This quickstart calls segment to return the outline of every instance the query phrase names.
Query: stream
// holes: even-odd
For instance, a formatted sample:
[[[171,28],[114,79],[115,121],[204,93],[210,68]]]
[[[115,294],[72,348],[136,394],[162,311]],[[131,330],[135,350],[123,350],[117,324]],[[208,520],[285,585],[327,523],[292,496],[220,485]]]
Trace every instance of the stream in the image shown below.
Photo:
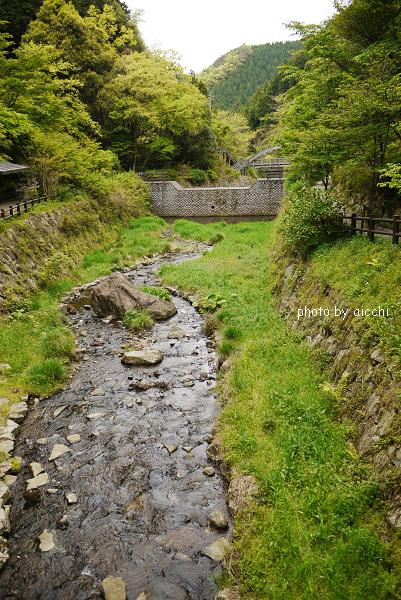
[[[221,558],[209,558],[210,548],[219,547],[230,535],[230,523],[226,505],[224,480],[207,457],[213,424],[219,409],[214,393],[215,377],[215,354],[202,330],[202,318],[186,300],[175,296],[177,315],[165,322],[158,322],[149,333],[141,335],[141,344],[164,351],[164,360],[155,367],[123,366],[120,354],[134,336],[117,323],[98,318],[86,305],[67,317],[77,337],[81,359],[66,389],[33,405],[19,431],[15,454],[23,458],[23,467],[12,489],[10,559],[0,575],[0,598],[4,600],[86,600],[104,597],[101,581],[108,576],[124,578],[128,600],[211,600],[217,591],[216,581],[222,569]],[[155,274],[164,262],[178,263],[198,256],[202,246],[198,244],[190,251],[145,261],[126,274],[137,285],[161,285]],[[50,482],[26,493],[27,480],[33,476],[29,464],[40,463]],[[67,445],[69,451],[54,460],[49,458],[55,444]],[[45,531],[50,540],[50,549],[39,548],[39,537]],[[223,523],[210,522],[211,513],[219,515]]]

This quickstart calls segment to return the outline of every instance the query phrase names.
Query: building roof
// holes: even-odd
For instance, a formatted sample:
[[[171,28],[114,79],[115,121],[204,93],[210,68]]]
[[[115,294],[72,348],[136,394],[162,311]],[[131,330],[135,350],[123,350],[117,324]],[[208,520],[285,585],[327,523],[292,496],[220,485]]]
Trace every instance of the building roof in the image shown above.
[[[17,173],[25,171],[29,169],[29,166],[12,163],[5,161],[0,161],[0,175],[6,175],[14,173]]]

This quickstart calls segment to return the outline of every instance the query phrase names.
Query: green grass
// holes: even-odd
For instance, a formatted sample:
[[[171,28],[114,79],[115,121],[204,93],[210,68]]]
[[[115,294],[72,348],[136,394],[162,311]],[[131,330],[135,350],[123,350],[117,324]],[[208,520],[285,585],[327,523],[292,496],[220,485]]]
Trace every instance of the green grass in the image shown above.
[[[153,295],[163,300],[170,301],[172,300],[172,297],[170,293],[165,288],[149,286],[142,286],[141,289],[142,292]]]
[[[195,222],[183,219],[180,219],[174,222],[173,231],[181,237],[185,239],[189,239],[199,241],[204,241],[212,243],[216,243],[220,241],[224,238],[224,233],[227,226],[225,222],[205,224]]]
[[[166,250],[169,242],[161,236],[166,225],[164,221],[156,217],[140,217],[131,221],[129,227],[122,228],[116,244],[90,253],[83,260],[81,265],[72,271],[70,277],[62,280],[49,281],[40,291],[26,299],[20,307],[8,316],[0,318],[0,363],[7,363],[11,365],[11,370],[0,373],[0,395],[9,398],[11,402],[19,399],[21,395],[30,392],[42,395],[47,395],[62,387],[68,372],[69,362],[74,353],[75,342],[72,333],[65,324],[58,307],[60,299],[70,289],[77,284],[90,281],[119,267],[134,264],[138,258]]]
[[[215,314],[224,334],[224,353],[235,351],[233,369],[220,385],[220,396],[225,402],[220,419],[220,433],[226,458],[238,470],[256,475],[260,485],[261,497],[253,512],[237,518],[233,578],[240,585],[242,598],[341,600],[379,600],[401,598],[401,575],[387,538],[388,532],[382,509],[379,488],[369,467],[362,463],[349,440],[352,433],[344,424],[335,421],[331,396],[324,391],[322,375],[306,345],[290,331],[274,310],[271,296],[272,266],[268,256],[274,223],[244,223],[224,227],[225,239],[200,259],[175,266],[164,266],[161,271],[166,284],[174,285],[203,297],[215,293],[226,299],[228,303]],[[192,236],[209,240],[213,231],[219,231],[219,225],[191,225],[187,226]],[[180,232],[187,231],[183,224],[179,225]]]
[[[127,311],[123,318],[122,322],[125,327],[135,332],[139,332],[144,330],[151,329],[154,324],[154,320],[153,319],[147,310],[142,309],[140,310],[131,310]]]
[[[389,353],[397,355],[401,360],[401,299],[400,295],[401,275],[401,255],[399,247],[395,246],[386,240],[378,240],[373,243],[364,237],[358,236],[345,241],[340,241],[333,245],[320,247],[312,256],[308,270],[308,277],[319,280],[322,286],[326,285],[339,292],[342,298],[347,302],[349,307],[356,308],[363,306],[371,309],[379,306],[389,309],[390,318],[375,318],[369,317],[361,318],[361,327],[368,329],[381,341]]]

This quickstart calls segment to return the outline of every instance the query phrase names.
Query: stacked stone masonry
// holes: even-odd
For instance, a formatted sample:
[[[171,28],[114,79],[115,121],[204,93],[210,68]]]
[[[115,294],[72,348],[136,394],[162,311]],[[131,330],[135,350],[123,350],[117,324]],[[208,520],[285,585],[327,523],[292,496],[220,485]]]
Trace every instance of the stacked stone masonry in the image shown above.
[[[249,217],[254,216],[273,217],[277,216],[282,202],[284,185],[283,179],[259,179],[252,187],[232,187],[184,188],[175,181],[167,181],[153,182],[150,185],[154,213],[162,217]]]

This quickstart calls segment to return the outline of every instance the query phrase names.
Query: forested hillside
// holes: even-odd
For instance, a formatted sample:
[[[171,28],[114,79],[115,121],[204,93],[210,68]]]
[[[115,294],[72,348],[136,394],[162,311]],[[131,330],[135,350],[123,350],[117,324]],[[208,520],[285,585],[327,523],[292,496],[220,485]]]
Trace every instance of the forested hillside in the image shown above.
[[[278,42],[252,46],[244,45],[219,58],[214,64],[206,69],[200,74],[200,78],[206,85],[210,92],[214,107],[222,109],[237,109],[245,105],[260,86],[273,78],[276,73],[278,66],[284,64],[288,59],[293,51],[299,48],[299,42]]]
[[[312,185],[320,182],[336,191],[348,207],[364,208],[379,215],[384,212],[392,214],[399,203],[400,182],[401,136],[401,59],[401,7],[397,0],[374,2],[367,0],[355,0],[351,3],[340,3],[334,17],[320,26],[305,26],[294,23],[294,29],[303,37],[303,46],[281,70],[279,76],[253,97],[247,108],[248,117],[253,127],[275,125],[273,136],[283,147],[285,154],[291,158],[292,165],[289,175],[291,181]]]
[[[40,2],[0,3],[0,17],[3,32],[0,36],[0,158],[29,164],[31,168],[28,185],[42,193],[51,194],[70,186],[93,188],[92,182],[120,170],[141,171],[154,168],[166,168],[184,163],[190,168],[218,171],[218,147],[223,144],[234,152],[243,146],[243,141],[229,132],[237,127],[224,112],[212,116],[205,90],[195,77],[185,74],[181,67],[159,53],[146,50],[139,32],[136,19],[119,0],[93,2],[57,0]]]

